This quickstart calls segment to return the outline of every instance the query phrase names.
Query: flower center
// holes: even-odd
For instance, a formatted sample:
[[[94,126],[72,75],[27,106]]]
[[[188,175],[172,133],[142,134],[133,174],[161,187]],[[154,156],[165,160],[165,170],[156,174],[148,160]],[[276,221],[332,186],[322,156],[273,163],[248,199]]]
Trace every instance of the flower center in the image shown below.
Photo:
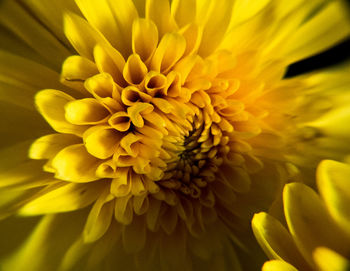
[[[30,157],[36,159],[49,159],[43,169],[55,174],[56,179],[72,183],[87,183],[100,183],[109,201],[113,200],[116,220],[123,224],[131,224],[134,213],[153,221],[149,227],[152,232],[161,224],[166,232],[171,232],[177,224],[177,217],[182,219],[193,235],[204,230],[204,220],[213,221],[222,212],[231,212],[237,193],[248,192],[251,183],[250,174],[262,169],[262,162],[251,151],[249,140],[260,134],[260,122],[265,113],[254,104],[255,94],[261,90],[261,85],[244,83],[242,87],[238,79],[242,72],[237,66],[231,53],[223,50],[204,58],[195,53],[194,42],[185,41],[187,37],[179,33],[166,33],[158,44],[144,39],[142,31],[133,38],[133,52],[125,59],[119,51],[102,41],[94,46],[92,56],[72,56],[66,59],[62,67],[61,82],[72,89],[71,95],[59,90],[42,90],[36,97],[36,104],[41,114],[58,133],[40,138],[31,146]],[[140,27],[156,28],[151,22],[141,19],[134,23]],[[151,213],[148,218],[147,209],[157,210],[158,214]],[[170,224],[169,215],[174,223]]]
[[[210,142],[204,139],[209,139],[210,127],[206,129],[205,126],[195,119],[196,126],[200,126],[197,128],[194,126],[189,135],[185,136],[183,142],[178,146],[182,147],[175,158],[167,161],[167,167],[165,171],[165,174],[159,184],[165,187],[178,190],[185,195],[190,196],[193,198],[199,198],[201,193],[201,189],[207,186],[207,184],[215,179],[214,175],[223,161],[223,158],[218,156],[224,147],[219,145],[221,141]]]

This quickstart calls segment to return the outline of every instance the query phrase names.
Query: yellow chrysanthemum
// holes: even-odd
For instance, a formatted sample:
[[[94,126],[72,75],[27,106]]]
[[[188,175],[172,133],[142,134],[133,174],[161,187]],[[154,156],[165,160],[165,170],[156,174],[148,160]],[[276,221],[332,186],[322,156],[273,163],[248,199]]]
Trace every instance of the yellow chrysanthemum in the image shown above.
[[[308,1],[266,0],[262,1],[158,0],[41,0],[1,1],[0,14],[1,31],[0,72],[1,115],[5,117],[1,126],[0,181],[0,217],[5,219],[1,232],[10,244],[0,253],[2,270],[114,270],[119,268],[151,270],[248,270],[250,262],[239,261],[238,257],[251,257],[255,248],[249,225],[253,213],[267,209],[275,199],[284,183],[294,178],[302,178],[307,182],[318,162],[324,158],[341,159],[350,149],[344,138],[349,138],[350,130],[343,124],[350,120],[350,112],[347,103],[350,97],[343,89],[350,87],[349,64],[337,69],[289,79],[283,79],[286,68],[292,63],[317,53],[348,37],[350,29],[347,11],[343,1]],[[24,238],[6,236],[25,221],[24,235],[32,233],[22,246],[15,251],[16,244]],[[36,221],[32,216],[43,216],[33,230]]]
[[[320,163],[317,173],[317,185],[320,195],[305,185],[300,183],[286,184],[283,195],[284,212],[289,231],[274,217],[266,213],[260,213],[255,215],[252,222],[254,233],[265,252],[271,259],[277,259],[265,263],[262,270],[269,271],[315,270],[326,271],[345,271],[350,269],[350,189],[348,183],[350,172],[350,165],[330,160],[325,160]]]

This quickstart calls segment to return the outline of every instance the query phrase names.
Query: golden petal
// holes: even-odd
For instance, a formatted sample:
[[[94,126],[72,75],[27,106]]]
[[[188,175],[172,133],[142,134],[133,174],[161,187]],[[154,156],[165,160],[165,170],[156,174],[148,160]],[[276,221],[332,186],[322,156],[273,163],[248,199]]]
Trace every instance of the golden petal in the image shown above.
[[[270,215],[262,212],[262,213],[255,214],[252,220],[252,226],[254,234],[261,247],[262,247],[266,254],[270,259],[275,259],[285,261],[302,270],[309,270],[310,268],[301,255],[292,237],[285,227],[276,219]]]
[[[57,90],[49,89],[38,92],[35,98],[35,101],[39,111],[44,117],[49,124],[57,131],[63,133],[68,133],[75,134],[81,136],[83,132],[87,129],[87,126],[79,126],[68,122],[65,117],[65,112],[64,107],[70,102],[74,101],[75,99],[69,95],[63,92]]]
[[[106,232],[110,226],[112,219],[114,211],[114,207],[115,203],[113,199],[114,197],[109,193],[108,189],[105,189],[98,198],[94,204],[90,212],[85,225],[83,233],[83,237],[85,242],[90,243],[94,242],[102,237]]]
[[[350,189],[348,183],[348,179],[350,175],[350,165],[347,164],[329,160],[323,160],[319,165],[317,172],[317,185],[319,190],[322,197],[325,202],[327,208],[331,215],[339,225],[348,234],[349,242],[350,240]]]
[[[102,104],[95,99],[91,98],[87,98],[68,102],[64,107],[65,113],[65,117],[68,122],[72,124],[81,125],[86,125],[99,124],[107,122],[107,120],[110,114],[109,110]]]
[[[134,53],[139,55],[144,63],[148,63],[155,51],[157,47],[158,43],[158,31],[157,27],[151,20],[147,20],[142,18],[139,18],[134,21],[132,28],[132,48]]]
[[[317,247],[324,246],[342,251],[345,249],[344,238],[341,233],[340,230],[330,216],[324,204],[316,192],[304,184],[298,183],[292,183],[286,185],[283,193],[284,211],[289,229],[295,241],[298,248],[304,257],[311,266],[314,266],[312,255],[313,250]]]
[[[51,185],[44,188],[31,198],[29,202],[22,207],[19,211],[20,214],[26,216],[40,215],[54,213],[66,212],[73,211],[84,208],[89,205],[94,201],[95,201],[98,195],[95,191],[101,191],[101,184],[94,183],[92,184],[82,184],[70,183],[66,184],[62,183],[58,183],[60,184]]]
[[[122,136],[119,132],[108,126],[93,126],[84,133],[84,141],[86,149],[90,154],[100,159],[105,159],[109,158],[114,154]]]
[[[284,261],[280,260],[273,260],[265,263],[262,268],[262,271],[296,271],[298,270],[291,265]]]
[[[89,154],[83,144],[76,144],[65,148],[58,153],[55,157],[52,162],[52,166],[55,171],[57,178],[68,181],[80,183],[89,182],[99,179],[96,175],[96,171],[101,161]]]

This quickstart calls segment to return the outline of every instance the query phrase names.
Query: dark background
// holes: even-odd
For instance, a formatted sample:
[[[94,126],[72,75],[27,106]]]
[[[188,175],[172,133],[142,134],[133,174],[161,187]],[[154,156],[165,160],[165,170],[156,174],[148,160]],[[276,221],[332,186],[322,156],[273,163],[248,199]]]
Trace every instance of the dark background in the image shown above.
[[[346,61],[350,61],[350,36],[348,39],[326,51],[314,56],[291,65],[290,66],[287,71],[286,77],[290,77],[315,70],[324,68],[332,66],[340,63]],[[350,0],[347,0],[348,5],[349,16],[350,18]]]

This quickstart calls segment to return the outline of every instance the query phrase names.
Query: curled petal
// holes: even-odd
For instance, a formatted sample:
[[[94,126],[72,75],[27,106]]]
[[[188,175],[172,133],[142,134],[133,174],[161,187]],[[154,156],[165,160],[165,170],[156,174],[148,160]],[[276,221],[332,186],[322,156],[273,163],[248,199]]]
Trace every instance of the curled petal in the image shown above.
[[[96,176],[96,171],[100,162],[98,159],[89,154],[83,144],[76,144],[65,148],[58,153],[55,157],[52,162],[52,166],[56,173],[56,177],[63,180],[80,183],[81,182],[90,182],[100,178]]]
[[[65,117],[70,123],[78,125],[98,124],[101,123],[106,122],[108,117],[110,113],[104,106],[95,99],[89,98],[78,100],[70,102],[65,105]]]

